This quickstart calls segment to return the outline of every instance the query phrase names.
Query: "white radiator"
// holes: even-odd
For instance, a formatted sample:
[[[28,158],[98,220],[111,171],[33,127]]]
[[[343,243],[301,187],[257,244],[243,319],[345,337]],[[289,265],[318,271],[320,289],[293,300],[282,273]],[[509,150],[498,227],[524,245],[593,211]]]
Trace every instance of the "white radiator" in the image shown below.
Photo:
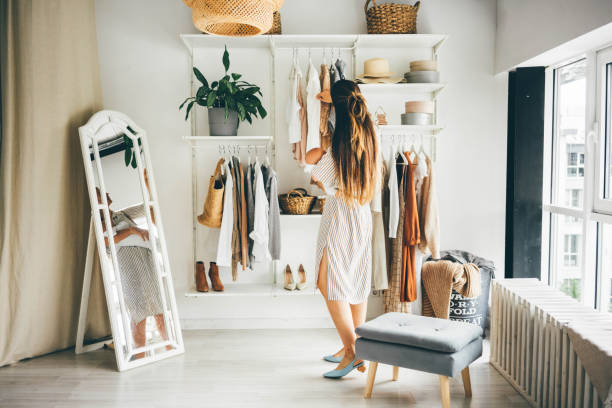
[[[571,321],[597,312],[580,304],[570,297],[536,279],[507,279],[492,281],[491,298],[491,349],[490,362],[534,407],[571,408],[603,407],[603,404],[575,352],[564,327]]]

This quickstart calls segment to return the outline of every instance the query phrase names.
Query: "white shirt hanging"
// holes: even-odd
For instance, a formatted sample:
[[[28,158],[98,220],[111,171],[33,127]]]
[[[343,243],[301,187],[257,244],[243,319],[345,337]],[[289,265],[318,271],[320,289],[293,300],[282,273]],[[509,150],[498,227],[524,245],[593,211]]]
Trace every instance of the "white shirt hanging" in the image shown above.
[[[231,267],[232,263],[232,231],[234,222],[233,217],[233,181],[227,160],[224,165],[226,176],[224,196],[222,221],[219,234],[216,262],[218,266],[222,266]]]
[[[301,140],[301,124],[299,115],[300,107],[297,94],[298,88],[302,75],[294,60],[294,64],[291,70],[290,78],[289,99],[286,112],[286,120],[288,127],[288,136],[290,144],[297,143]]]
[[[254,241],[253,248],[253,254],[257,262],[272,260],[269,249],[269,233],[268,220],[269,204],[267,198],[260,163],[255,163],[255,205],[253,231],[248,235]]]
[[[307,136],[306,151],[320,147],[320,116],[321,102],[316,97],[317,94],[321,92],[320,80],[316,69],[311,60],[309,64],[307,75],[306,97],[307,101],[306,103],[307,113],[308,131]]]

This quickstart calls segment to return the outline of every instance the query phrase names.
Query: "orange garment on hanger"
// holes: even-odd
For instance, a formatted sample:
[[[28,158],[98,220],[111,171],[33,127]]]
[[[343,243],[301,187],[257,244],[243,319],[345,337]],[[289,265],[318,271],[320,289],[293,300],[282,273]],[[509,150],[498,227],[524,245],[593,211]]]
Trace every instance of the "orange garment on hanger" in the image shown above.
[[[404,155],[408,161],[408,167],[405,192],[405,206],[403,236],[402,247],[402,268],[401,279],[400,302],[412,302],[417,300],[415,253],[415,247],[420,243],[420,233],[414,176],[417,164],[413,164],[410,160],[410,152],[405,152]]]
[[[304,165],[305,163],[308,128],[307,113],[306,106],[304,102],[303,94],[302,89],[301,82],[298,82],[297,89],[297,100],[299,107],[299,116],[300,122],[301,138],[299,142],[292,144],[292,150],[294,158],[299,164]]]

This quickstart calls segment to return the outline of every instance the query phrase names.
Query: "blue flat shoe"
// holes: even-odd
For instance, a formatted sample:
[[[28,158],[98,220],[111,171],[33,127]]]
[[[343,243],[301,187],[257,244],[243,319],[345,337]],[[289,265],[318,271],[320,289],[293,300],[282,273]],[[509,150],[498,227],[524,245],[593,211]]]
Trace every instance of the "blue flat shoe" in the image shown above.
[[[364,362],[358,363],[360,364],[354,365],[358,358],[355,358],[352,362],[343,369],[339,370],[333,370],[325,373],[322,375],[326,378],[341,378],[345,376],[355,369],[359,369],[364,366]]]
[[[333,355],[328,355],[323,357],[324,360],[329,362],[338,364],[339,363],[342,361],[342,357],[336,357]]]

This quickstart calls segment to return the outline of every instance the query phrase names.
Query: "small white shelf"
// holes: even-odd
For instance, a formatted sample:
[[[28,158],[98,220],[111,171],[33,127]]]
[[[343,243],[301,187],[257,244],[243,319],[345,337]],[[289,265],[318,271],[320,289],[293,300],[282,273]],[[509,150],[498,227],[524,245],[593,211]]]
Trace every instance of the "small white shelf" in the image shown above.
[[[377,126],[377,128],[383,135],[388,134],[392,134],[394,133],[399,134],[406,133],[404,134],[417,133],[423,133],[436,134],[443,130],[445,126],[435,124],[437,125],[387,125]]]
[[[314,289],[314,287],[309,281],[309,286],[303,290],[298,290],[288,291],[281,287],[274,284],[251,284],[229,283],[224,285],[224,292],[214,292],[211,287],[208,292],[199,292],[192,288],[185,293],[185,297],[194,298],[240,296],[272,297],[289,296],[315,296],[320,292]]]
[[[390,84],[378,83],[376,84],[359,84],[360,90],[365,93],[382,92],[413,93],[434,93],[436,94],[444,88],[446,84],[442,83],[402,83]]]
[[[195,142],[212,142],[216,143],[221,142],[231,143],[248,142],[266,142],[272,140],[272,136],[183,136],[183,140],[194,143]]]
[[[322,215],[321,213],[314,213],[312,214],[299,215],[289,214],[280,214],[281,218],[284,219],[320,219]]]
[[[251,37],[233,37],[199,34],[181,34],[180,37],[191,54],[195,48],[223,48],[226,44],[228,48],[268,49],[297,48],[406,48],[431,48],[435,50],[447,39],[448,35],[438,34],[299,34],[263,35]]]

